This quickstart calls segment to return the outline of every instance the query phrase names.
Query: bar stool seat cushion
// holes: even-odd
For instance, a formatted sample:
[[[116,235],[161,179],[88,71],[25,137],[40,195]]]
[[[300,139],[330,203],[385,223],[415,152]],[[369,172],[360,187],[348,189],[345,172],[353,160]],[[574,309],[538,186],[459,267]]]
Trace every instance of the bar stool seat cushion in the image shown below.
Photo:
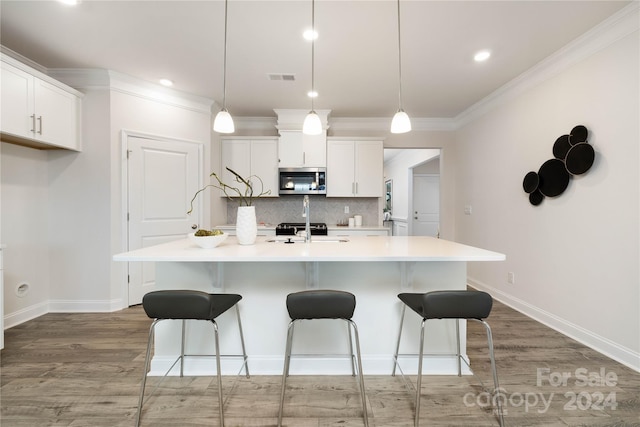
[[[309,291],[302,291],[290,294],[287,297],[286,303],[290,318],[293,320],[306,319],[352,319],[355,310],[356,300],[354,295],[348,292],[333,290],[313,290]]]
[[[458,291],[434,291],[426,293],[401,293],[397,297],[424,319],[483,319],[488,317],[492,308],[493,299],[488,293],[480,291],[473,291],[462,290]]]
[[[192,290],[162,290],[150,292],[144,295],[142,304],[146,313],[150,318],[157,319],[183,319],[206,320],[213,320],[233,306],[242,299],[242,295],[232,294],[210,294],[205,292]]]

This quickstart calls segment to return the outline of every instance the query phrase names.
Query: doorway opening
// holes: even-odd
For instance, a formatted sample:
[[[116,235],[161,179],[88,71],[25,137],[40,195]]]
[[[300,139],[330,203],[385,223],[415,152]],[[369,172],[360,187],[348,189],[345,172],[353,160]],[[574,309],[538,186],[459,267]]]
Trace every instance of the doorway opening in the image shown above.
[[[385,148],[384,173],[385,187],[392,190],[387,192],[385,206],[385,217],[394,235],[429,236],[440,237],[440,167],[441,149],[400,148]]]

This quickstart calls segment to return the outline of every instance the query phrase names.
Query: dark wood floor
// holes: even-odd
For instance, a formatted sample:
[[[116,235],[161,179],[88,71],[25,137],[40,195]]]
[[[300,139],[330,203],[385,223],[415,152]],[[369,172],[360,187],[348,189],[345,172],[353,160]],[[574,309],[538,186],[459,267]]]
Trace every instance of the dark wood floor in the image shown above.
[[[5,349],[1,351],[1,427],[26,426],[133,426],[141,377],[147,330],[150,322],[139,306],[114,313],[102,314],[48,314],[5,331]],[[489,320],[493,329],[500,382],[507,398],[505,421],[510,426],[640,426],[640,374],[635,372],[497,302]],[[478,377],[430,376],[423,380],[421,426],[497,426],[497,420],[484,403],[486,395],[479,383],[491,384],[484,332],[481,325],[470,323],[468,353]],[[359,393],[353,377],[293,377],[289,379],[284,424],[297,427],[362,426]],[[145,407],[142,424],[146,426],[219,426],[215,378],[168,378]],[[275,426],[280,388],[280,376],[253,376],[246,378],[225,377],[226,426]],[[414,398],[398,376],[365,376],[371,426],[386,427],[412,426]],[[562,372],[569,376],[563,385]]]

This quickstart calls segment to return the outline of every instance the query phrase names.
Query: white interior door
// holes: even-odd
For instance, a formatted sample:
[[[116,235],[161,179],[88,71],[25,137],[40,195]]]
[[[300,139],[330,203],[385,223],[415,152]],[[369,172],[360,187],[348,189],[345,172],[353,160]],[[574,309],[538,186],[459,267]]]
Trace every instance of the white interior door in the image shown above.
[[[439,234],[439,210],[440,190],[439,175],[435,174],[429,174],[427,175],[414,175],[413,180],[413,206],[412,235],[419,236],[432,236],[437,237]]]
[[[132,250],[183,238],[198,225],[202,216],[202,208],[195,209],[193,213],[187,215],[192,197],[201,186],[203,157],[201,144],[170,140],[153,139],[135,136],[127,136],[128,163],[128,249]],[[155,286],[155,263],[129,262],[129,306],[141,303],[143,295],[153,290]]]

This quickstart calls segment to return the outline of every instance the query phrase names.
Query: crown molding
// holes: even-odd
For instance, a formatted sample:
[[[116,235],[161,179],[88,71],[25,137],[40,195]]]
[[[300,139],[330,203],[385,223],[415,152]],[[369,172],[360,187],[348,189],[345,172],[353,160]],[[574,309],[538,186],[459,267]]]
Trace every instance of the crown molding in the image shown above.
[[[638,14],[640,2],[636,0],[607,19],[509,82],[467,109],[455,117],[456,128],[460,128],[482,116],[505,102],[514,98],[543,82],[555,76],[574,65],[638,30],[640,21]]]
[[[212,109],[215,104],[213,100],[181,92],[168,88],[121,73],[115,71],[103,69],[50,69],[47,74],[81,91],[94,90],[110,90],[165,104],[208,114],[212,114]]]

